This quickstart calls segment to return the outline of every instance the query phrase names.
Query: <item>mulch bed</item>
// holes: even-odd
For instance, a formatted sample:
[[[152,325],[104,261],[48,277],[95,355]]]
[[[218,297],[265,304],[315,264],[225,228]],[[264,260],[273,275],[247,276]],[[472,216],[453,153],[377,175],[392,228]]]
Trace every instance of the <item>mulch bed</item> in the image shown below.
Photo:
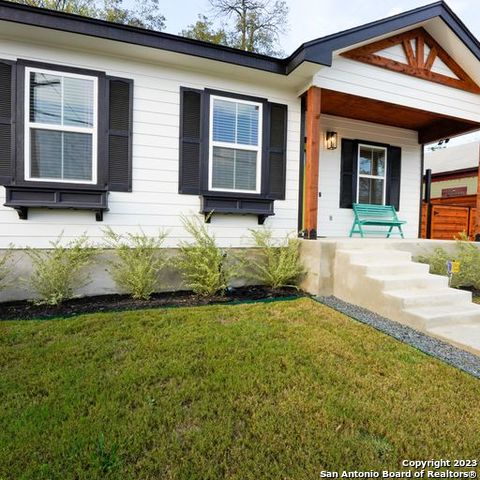
[[[459,290],[464,290],[469,291],[471,292],[473,296],[480,296],[480,290],[479,290],[472,286],[461,286],[457,288],[461,289]]]
[[[57,317],[65,317],[88,313],[117,311],[164,307],[177,307],[200,306],[204,305],[279,299],[305,296],[304,293],[293,288],[287,288],[275,290],[260,286],[235,288],[227,291],[225,295],[206,298],[196,295],[191,292],[174,292],[153,294],[150,300],[134,300],[130,296],[117,294],[93,296],[71,299],[57,306],[43,305],[36,305],[28,301],[21,301],[0,303],[0,320],[18,320],[45,319]]]

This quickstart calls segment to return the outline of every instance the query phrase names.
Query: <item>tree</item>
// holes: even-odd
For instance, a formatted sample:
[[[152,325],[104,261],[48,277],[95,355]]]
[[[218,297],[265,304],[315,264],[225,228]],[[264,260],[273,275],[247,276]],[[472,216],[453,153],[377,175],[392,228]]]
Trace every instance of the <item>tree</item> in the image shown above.
[[[124,4],[126,0],[9,0],[17,3],[61,11],[123,24],[156,30],[161,30],[165,28],[165,17],[159,12],[159,0],[143,0],[137,3],[137,7],[133,9],[129,9]]]
[[[247,51],[279,56],[283,53],[279,48],[280,36],[285,33],[288,27],[288,7],[285,0],[210,0],[213,16],[217,19],[222,19],[226,25],[215,30],[214,22],[203,15],[199,15],[199,19],[196,24],[190,26],[181,33],[191,38],[209,41],[234,47]]]
[[[216,30],[212,21],[209,20],[205,15],[199,14],[196,23],[189,26],[179,34],[185,37],[205,41],[217,44],[228,45],[227,34],[224,28],[221,27]]]

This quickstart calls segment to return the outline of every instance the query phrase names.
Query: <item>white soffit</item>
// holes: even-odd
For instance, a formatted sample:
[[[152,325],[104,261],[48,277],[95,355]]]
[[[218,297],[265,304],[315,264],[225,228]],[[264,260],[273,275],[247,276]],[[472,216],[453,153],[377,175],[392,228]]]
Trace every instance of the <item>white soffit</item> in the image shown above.
[[[447,52],[468,74],[479,86],[480,84],[480,61],[476,57],[447,25],[439,18],[435,18],[426,23],[425,28],[432,36]]]

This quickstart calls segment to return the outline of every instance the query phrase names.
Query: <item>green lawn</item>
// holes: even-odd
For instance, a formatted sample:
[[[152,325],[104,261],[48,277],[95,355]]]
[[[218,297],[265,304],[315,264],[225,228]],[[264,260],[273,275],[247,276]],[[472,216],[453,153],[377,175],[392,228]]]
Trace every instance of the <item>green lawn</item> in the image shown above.
[[[63,320],[0,322],[0,479],[145,479],[317,479],[322,469],[400,469],[401,459],[476,458],[480,449],[480,381],[309,299],[272,303],[155,310],[88,315]]]

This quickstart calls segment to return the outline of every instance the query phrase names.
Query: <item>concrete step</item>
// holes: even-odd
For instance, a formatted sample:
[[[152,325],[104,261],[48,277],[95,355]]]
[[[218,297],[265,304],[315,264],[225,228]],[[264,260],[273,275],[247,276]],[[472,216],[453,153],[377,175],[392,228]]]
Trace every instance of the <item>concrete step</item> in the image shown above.
[[[389,250],[385,249],[375,250],[362,250],[358,249],[356,250],[337,250],[336,254],[339,259],[348,261],[349,263],[360,264],[364,263],[377,264],[386,263],[395,261],[411,261],[412,256],[410,252],[397,250]]]
[[[448,287],[448,278],[443,276],[430,274],[397,274],[391,273],[393,274],[373,275],[366,275],[365,280],[373,285],[372,286],[379,288],[382,292],[394,290],[407,289],[411,288],[424,289],[441,288]]]
[[[334,294],[344,300],[368,309],[386,317],[447,341],[466,350],[480,354],[480,305],[471,303],[472,297],[470,292],[448,288],[448,277],[430,274],[428,265],[412,262],[410,252],[392,249],[384,243],[358,242],[353,245],[346,242],[337,247],[335,257],[335,277]]]
[[[466,324],[476,324],[480,326],[480,306],[472,303],[459,305],[454,304],[450,305],[434,305],[409,308],[405,309],[404,313],[417,321],[424,326],[424,328],[430,329],[438,327],[450,326],[454,329],[457,325]]]
[[[364,261],[350,264],[359,274],[370,275],[386,275],[394,273],[397,274],[429,274],[429,265],[425,264],[408,261],[395,261],[391,260],[384,263],[372,263]]]
[[[400,309],[407,309],[417,307],[436,305],[470,305],[472,300],[472,296],[471,292],[444,287],[446,288],[433,288],[419,289],[413,288],[392,290],[383,292],[387,300],[396,303]]]
[[[467,324],[463,324],[448,325],[440,326],[428,329],[427,332],[447,342],[455,345],[464,350],[466,350],[477,355],[480,355],[480,324],[474,323]]]
[[[336,240],[336,246],[337,250],[398,250],[398,242],[404,242],[398,239],[395,239],[395,237],[389,239],[383,238],[379,238],[375,237],[365,238],[355,237],[355,239],[340,239]]]

